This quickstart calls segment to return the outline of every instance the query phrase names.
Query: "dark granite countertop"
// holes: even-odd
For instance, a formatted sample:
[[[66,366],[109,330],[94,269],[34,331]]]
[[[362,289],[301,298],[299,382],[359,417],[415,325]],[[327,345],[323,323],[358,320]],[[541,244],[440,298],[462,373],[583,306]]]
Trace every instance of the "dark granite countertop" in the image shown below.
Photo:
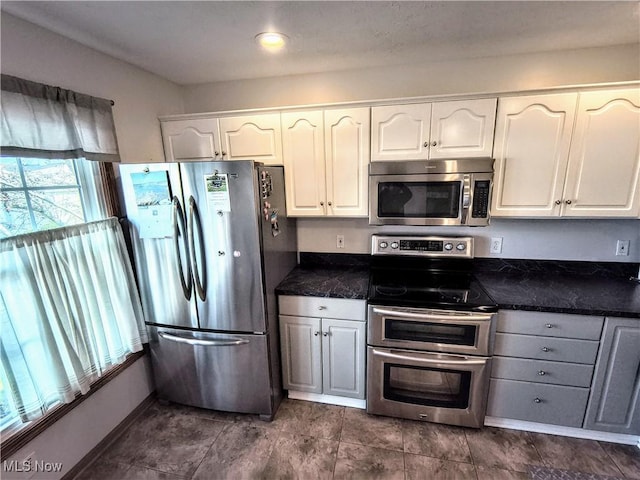
[[[638,274],[638,264],[607,264],[591,262],[565,262],[512,260],[475,259],[475,275],[487,292],[502,309],[510,309],[640,318],[640,283],[629,279]],[[301,253],[301,263],[276,288],[276,294],[361,299],[367,298],[369,269],[367,255],[325,254],[313,254]]]

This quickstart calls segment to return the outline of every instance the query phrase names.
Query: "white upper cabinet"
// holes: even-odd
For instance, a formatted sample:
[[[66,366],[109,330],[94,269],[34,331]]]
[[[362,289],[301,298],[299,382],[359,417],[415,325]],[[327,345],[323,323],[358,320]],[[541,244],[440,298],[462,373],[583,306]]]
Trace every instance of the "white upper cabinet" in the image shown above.
[[[581,93],[579,97],[577,117],[569,158],[569,165],[564,197],[563,216],[578,216],[637,217],[640,212],[640,186],[639,182],[640,162],[640,89]]]
[[[322,111],[310,111],[308,112],[286,112],[281,114],[286,200],[287,216],[325,216],[326,192],[324,146],[324,117]]]
[[[161,121],[161,128],[166,162],[213,160],[222,160],[219,138],[218,118],[205,119],[173,120]]]
[[[576,104],[577,93],[564,94],[501,98],[498,107],[494,152],[495,158],[493,199],[491,209],[492,216],[545,216],[558,215],[561,207],[557,202],[562,197]]]
[[[496,161],[491,216],[534,217],[618,217],[637,218],[640,212],[640,188],[639,183],[640,161],[640,91],[631,89],[620,90],[504,98],[499,102],[494,152]]]
[[[431,116],[431,104],[409,104],[407,105],[395,105],[375,107],[371,108],[371,121],[372,125],[371,138],[371,161],[399,160],[425,160],[429,158],[429,140]]]
[[[327,215],[346,217],[368,216],[368,167],[370,155],[370,113],[369,108],[354,108],[352,109],[328,110],[324,111],[325,129],[325,159],[326,165]]]
[[[443,158],[488,157],[492,155],[497,98],[472,100],[372,107],[371,161],[420,160]]]
[[[281,116],[282,122],[283,153],[288,216],[329,216],[366,217],[368,213],[368,161],[370,153],[369,146],[369,107],[321,111],[283,112]]]
[[[282,165],[282,159],[281,122],[280,113],[265,114],[220,118],[219,122],[222,141],[222,155],[224,160],[233,160],[250,159],[269,165]]]

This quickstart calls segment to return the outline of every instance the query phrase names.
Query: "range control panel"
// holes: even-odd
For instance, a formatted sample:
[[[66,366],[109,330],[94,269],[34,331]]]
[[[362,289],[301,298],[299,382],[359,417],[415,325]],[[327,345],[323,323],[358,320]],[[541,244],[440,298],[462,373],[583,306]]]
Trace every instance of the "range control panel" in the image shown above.
[[[473,237],[439,236],[408,236],[386,235],[372,235],[372,255],[400,255],[426,257],[451,258],[473,258]]]

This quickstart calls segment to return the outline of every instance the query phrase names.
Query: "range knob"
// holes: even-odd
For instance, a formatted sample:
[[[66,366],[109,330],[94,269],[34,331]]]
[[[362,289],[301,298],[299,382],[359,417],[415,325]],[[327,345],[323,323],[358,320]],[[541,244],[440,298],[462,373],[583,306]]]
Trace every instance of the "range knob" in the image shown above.
[[[397,242],[392,242],[391,244],[391,248],[393,249],[397,249],[399,247],[399,243]]]
[[[459,243],[456,245],[456,249],[459,251],[464,251],[466,248],[466,244],[464,243]]]
[[[448,242],[444,244],[444,248],[446,251],[450,251],[453,250],[453,244]]]
[[[388,243],[384,241],[383,241],[379,243],[379,247],[382,249],[384,249],[388,247]]]

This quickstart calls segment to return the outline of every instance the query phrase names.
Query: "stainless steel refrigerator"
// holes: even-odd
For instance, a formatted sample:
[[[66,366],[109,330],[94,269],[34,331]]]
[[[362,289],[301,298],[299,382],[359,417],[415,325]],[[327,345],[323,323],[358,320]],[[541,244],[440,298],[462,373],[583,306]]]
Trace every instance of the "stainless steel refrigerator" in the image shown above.
[[[252,161],[120,165],[120,178],[131,234],[138,284],[149,333],[152,365],[158,398],[170,401],[215,410],[260,414],[265,420],[273,417],[282,398],[275,287],[296,264],[296,235],[294,219],[286,219],[283,167],[266,167]]]

